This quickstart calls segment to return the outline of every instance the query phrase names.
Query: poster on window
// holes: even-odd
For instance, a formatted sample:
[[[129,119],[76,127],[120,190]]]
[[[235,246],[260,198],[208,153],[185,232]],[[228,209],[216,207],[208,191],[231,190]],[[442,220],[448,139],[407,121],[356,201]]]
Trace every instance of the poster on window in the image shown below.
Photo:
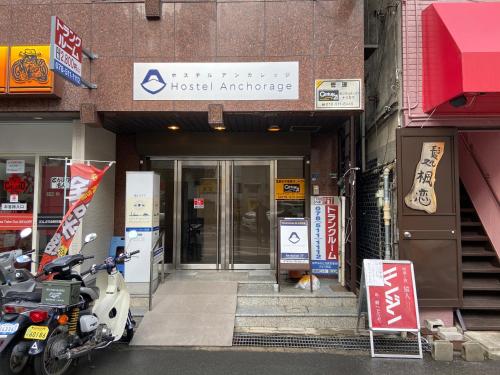
[[[68,199],[69,203],[69,208],[62,221],[58,227],[54,235],[45,248],[38,272],[42,270],[44,265],[56,258],[67,254],[72,241],[80,225],[94,195],[105,173],[111,167],[108,166],[101,170],[93,166],[84,164],[78,164],[76,163],[71,165],[71,179]]]
[[[343,236],[342,235],[342,214],[341,210],[342,206],[340,198],[332,196],[311,196],[311,229],[312,265],[313,273],[327,275],[338,275],[339,271],[339,262],[341,254]]]

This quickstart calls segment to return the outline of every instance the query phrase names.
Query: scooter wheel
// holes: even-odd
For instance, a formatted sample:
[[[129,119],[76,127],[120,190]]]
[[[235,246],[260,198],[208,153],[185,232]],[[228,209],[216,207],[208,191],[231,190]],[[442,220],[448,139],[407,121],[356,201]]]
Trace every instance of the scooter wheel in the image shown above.
[[[0,369],[2,369],[2,374],[11,375],[21,375],[27,373],[27,363],[29,359],[28,356],[22,358],[14,357],[12,354],[12,348],[8,349],[10,350],[5,350],[0,356]]]
[[[52,333],[48,340],[43,352],[34,358],[33,368],[36,375],[63,375],[68,370],[72,363],[72,359],[58,359],[57,356],[66,349],[68,343],[67,338],[67,334],[56,329]]]

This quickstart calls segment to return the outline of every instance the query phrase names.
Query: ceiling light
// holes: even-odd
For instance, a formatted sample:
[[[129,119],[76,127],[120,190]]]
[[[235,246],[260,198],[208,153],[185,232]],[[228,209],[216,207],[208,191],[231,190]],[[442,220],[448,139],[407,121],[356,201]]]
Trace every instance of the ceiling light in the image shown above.
[[[37,116],[33,117],[34,120],[43,120],[43,117]]]
[[[270,126],[266,129],[270,132],[277,132],[281,130],[279,126],[277,125],[272,125]]]
[[[214,129],[218,131],[223,131],[227,128],[222,124],[218,124],[218,125],[213,126],[213,130]]]
[[[173,124],[174,125],[169,125],[168,128],[170,130],[175,130],[173,131],[178,130],[180,129],[180,126]]]

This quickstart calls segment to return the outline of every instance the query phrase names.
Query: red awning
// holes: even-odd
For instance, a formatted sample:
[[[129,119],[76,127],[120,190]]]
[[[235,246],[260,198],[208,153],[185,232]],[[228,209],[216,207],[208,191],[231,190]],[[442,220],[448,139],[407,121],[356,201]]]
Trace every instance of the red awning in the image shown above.
[[[500,3],[435,3],[426,8],[422,13],[423,35],[423,107],[425,112],[446,113],[454,114],[459,113],[500,114]]]

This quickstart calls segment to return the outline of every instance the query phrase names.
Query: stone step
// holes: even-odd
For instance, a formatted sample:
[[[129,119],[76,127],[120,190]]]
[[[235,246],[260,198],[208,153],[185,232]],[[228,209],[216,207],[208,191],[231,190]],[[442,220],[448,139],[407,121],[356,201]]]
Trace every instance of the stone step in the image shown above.
[[[354,331],[356,327],[357,317],[357,309],[352,307],[339,307],[303,306],[299,307],[277,306],[238,306],[235,319],[235,327],[238,331],[243,328],[250,328],[254,331],[258,331],[261,328],[272,328],[276,331],[287,331],[301,329],[325,329],[337,331]]]
[[[312,293],[308,290],[297,289],[293,288],[282,288],[280,292],[275,291],[274,286],[270,285],[240,284],[238,288],[238,306],[269,306],[308,307],[357,307],[357,299],[354,293],[348,292],[335,292],[326,287]]]

